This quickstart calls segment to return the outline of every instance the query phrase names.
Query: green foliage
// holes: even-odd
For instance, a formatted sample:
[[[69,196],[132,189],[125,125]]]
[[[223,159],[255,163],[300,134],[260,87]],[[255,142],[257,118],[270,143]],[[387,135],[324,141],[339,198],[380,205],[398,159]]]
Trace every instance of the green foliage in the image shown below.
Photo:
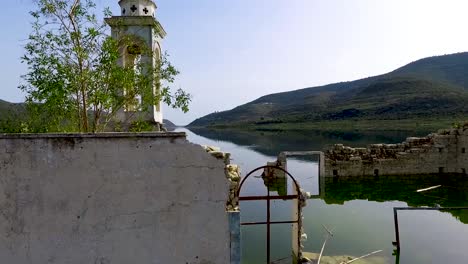
[[[146,121],[140,120],[139,120],[131,123],[130,128],[129,130],[132,132],[143,132],[152,131],[153,129],[154,124],[152,124]]]
[[[58,124],[50,115],[47,108],[43,107],[39,104],[30,103],[32,104],[12,104],[8,103],[10,106],[6,108],[0,106],[0,133],[36,133],[59,132],[65,132],[68,128],[66,123]]]
[[[96,132],[105,130],[108,124],[113,121],[118,111],[123,109],[132,110],[144,109],[161,101],[187,112],[191,95],[180,89],[173,92],[170,86],[178,72],[167,59],[167,53],[162,56],[155,67],[141,60],[135,60],[135,64],[123,67],[118,66],[117,62],[120,57],[120,47],[130,47],[136,49],[138,40],[131,36],[124,35],[119,39],[113,39],[106,34],[107,26],[104,22],[99,22],[94,13],[95,5],[93,0],[37,0],[37,11],[30,12],[34,20],[22,61],[28,65],[28,73],[23,76],[25,83],[19,88],[26,93],[29,113],[33,117],[27,125],[37,131],[56,132],[74,131],[83,132]],[[151,57],[156,56],[152,50],[139,47],[136,56],[147,55]],[[104,12],[105,16],[111,16],[107,8]],[[154,83],[158,88],[153,92]]]
[[[464,129],[464,130],[468,129],[468,121],[463,121],[461,122],[456,122],[452,123],[452,127],[458,129]]]
[[[458,122],[454,122],[452,125],[452,128],[458,129],[462,128],[462,124]]]
[[[7,118],[9,119],[4,119],[0,120],[0,133],[22,133],[23,131],[22,126],[24,125],[19,122],[14,122],[16,121],[11,119]]]
[[[0,133],[24,133],[28,132],[28,124],[26,123],[24,118],[25,114],[25,104],[15,104],[0,100]]]

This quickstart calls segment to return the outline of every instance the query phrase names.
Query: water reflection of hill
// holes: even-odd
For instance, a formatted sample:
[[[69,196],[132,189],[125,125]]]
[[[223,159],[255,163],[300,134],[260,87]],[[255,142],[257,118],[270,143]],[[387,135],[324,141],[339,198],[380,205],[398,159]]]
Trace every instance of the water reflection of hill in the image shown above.
[[[364,146],[375,143],[397,143],[403,141],[410,136],[426,136],[430,131],[415,132],[409,131],[364,131],[360,132],[354,131],[345,132],[329,131],[308,131],[304,130],[296,131],[254,131],[232,130],[224,129],[220,130],[216,130],[201,128],[190,128],[193,132],[201,136],[211,139],[231,142],[243,146],[247,146],[252,149],[266,155],[275,156],[282,151],[322,150],[329,148],[332,144],[343,144],[353,146]]]
[[[390,201],[401,201],[405,202],[410,206],[427,206],[432,207],[438,205],[442,207],[457,207],[468,206],[468,178],[463,176],[453,175],[425,175],[423,176],[399,177],[393,176],[374,178],[351,177],[335,178],[327,178],[325,182],[325,195],[324,199],[327,204],[342,204],[347,201],[356,200],[365,200],[381,202]],[[451,214],[462,222],[468,225],[468,210],[460,210],[456,211],[449,211]],[[419,193],[415,191],[437,185],[443,186],[429,191]]]

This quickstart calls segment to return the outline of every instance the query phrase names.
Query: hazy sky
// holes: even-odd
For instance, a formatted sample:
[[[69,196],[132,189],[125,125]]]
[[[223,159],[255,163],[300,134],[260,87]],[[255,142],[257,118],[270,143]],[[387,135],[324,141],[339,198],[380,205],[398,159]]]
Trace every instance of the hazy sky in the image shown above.
[[[266,94],[297,89],[342,81],[347,81],[385,73],[412,61],[429,56],[468,51],[468,0],[161,0],[155,0],[158,6],[157,17],[168,33],[162,47],[171,55],[170,59],[181,72],[175,85],[189,91],[194,97],[188,114],[164,108],[165,117],[179,124],[185,124],[208,113],[230,109]],[[0,62],[0,99],[15,102],[23,101],[24,96],[17,88],[26,69],[19,59],[23,53],[24,40],[30,32],[30,18],[28,12],[33,9],[32,0],[13,0],[3,5],[0,20],[0,49],[3,53]],[[117,0],[96,0],[100,8],[109,5],[115,14],[120,14]]]

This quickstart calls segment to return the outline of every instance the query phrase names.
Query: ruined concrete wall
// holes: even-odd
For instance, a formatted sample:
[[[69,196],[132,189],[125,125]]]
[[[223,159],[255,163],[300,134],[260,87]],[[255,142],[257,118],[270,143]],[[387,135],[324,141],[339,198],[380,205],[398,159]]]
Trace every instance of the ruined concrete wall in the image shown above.
[[[150,134],[54,135],[0,135],[0,258],[2,263],[29,264],[33,263],[102,264],[136,263],[143,264],[189,263],[212,264],[229,263],[230,253],[229,223],[225,205],[229,196],[230,184],[225,175],[225,162],[210,155],[202,147],[187,142],[184,133],[154,133]]]
[[[449,130],[440,130],[438,133],[434,133],[422,138],[408,137],[405,142],[398,144],[376,144],[370,145],[366,148],[354,148],[348,147],[338,144],[326,152],[325,169],[325,177],[343,176],[402,175],[423,174],[446,173],[461,173],[465,174],[468,169],[468,129],[451,129]]]
[[[456,157],[458,165],[458,169],[461,173],[466,174],[468,173],[468,129],[464,131],[463,132],[462,136],[458,137],[457,153],[457,157]]]

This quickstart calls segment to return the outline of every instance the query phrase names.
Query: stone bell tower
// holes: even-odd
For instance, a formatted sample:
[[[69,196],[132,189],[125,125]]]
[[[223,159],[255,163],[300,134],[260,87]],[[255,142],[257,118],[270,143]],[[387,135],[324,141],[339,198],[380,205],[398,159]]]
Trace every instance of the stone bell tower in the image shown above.
[[[166,34],[160,23],[155,19],[156,4],[150,0],[120,0],[118,4],[120,5],[121,15],[106,18],[106,22],[111,28],[112,37],[119,40],[125,37],[129,37],[134,40],[132,43],[126,44],[120,48],[121,52],[121,56],[118,62],[120,66],[131,66],[135,64],[135,60],[139,60],[146,65],[151,65],[148,67],[155,67],[157,62],[161,59],[161,43]],[[128,116],[135,116],[142,117],[146,121],[154,122],[160,126],[163,124],[162,108],[160,101],[147,109],[135,109],[130,106],[126,106],[125,109],[118,113],[118,118],[122,121],[128,121],[133,119]],[[159,92],[157,83],[153,83],[153,94]],[[153,74],[152,70],[148,69],[144,72]],[[151,52],[140,52],[144,49]],[[139,99],[144,100],[144,98]]]

